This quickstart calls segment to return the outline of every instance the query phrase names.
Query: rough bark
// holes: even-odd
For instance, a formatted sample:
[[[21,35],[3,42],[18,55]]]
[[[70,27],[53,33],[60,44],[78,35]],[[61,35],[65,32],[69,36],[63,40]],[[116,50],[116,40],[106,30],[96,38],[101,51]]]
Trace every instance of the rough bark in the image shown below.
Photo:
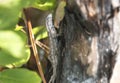
[[[119,63],[120,51],[120,47],[119,49],[120,41],[120,36],[119,38],[120,33],[120,29],[119,24],[120,21],[119,4],[115,2],[120,0],[71,0],[67,0],[67,5],[65,8],[65,15],[63,20],[61,21],[60,26],[57,33],[61,35],[57,37],[58,41],[58,59],[56,81],[55,83],[119,83],[120,61]],[[116,77],[116,73],[117,75],[119,77]]]

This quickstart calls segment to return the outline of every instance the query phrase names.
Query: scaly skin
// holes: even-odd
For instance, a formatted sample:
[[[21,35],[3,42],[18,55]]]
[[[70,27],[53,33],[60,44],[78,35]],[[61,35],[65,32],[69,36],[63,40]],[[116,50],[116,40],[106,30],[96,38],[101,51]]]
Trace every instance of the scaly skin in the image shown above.
[[[58,53],[58,49],[57,46],[58,42],[57,37],[57,33],[53,24],[52,18],[52,14],[49,14],[46,19],[46,27],[48,32],[50,44],[50,56],[48,57],[52,65],[53,69],[53,75],[52,75],[50,80],[49,83],[54,83],[56,78],[56,72],[58,61],[57,57]]]

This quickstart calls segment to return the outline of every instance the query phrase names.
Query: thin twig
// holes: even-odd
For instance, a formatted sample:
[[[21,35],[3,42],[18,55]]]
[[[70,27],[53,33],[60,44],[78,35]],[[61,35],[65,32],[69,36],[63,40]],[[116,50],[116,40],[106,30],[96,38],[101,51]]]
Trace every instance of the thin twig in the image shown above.
[[[24,13],[26,18],[25,20],[28,31],[30,41],[34,55],[37,65],[39,73],[43,81],[43,83],[47,83],[46,82],[43,71],[42,72],[42,67],[39,59],[38,54],[37,48],[35,43],[34,36],[32,31],[32,27],[31,22],[29,16],[29,12],[30,14],[29,9],[24,9]]]
[[[44,44],[41,42],[36,40],[35,43],[44,50],[45,50],[48,55],[49,53],[49,47]]]

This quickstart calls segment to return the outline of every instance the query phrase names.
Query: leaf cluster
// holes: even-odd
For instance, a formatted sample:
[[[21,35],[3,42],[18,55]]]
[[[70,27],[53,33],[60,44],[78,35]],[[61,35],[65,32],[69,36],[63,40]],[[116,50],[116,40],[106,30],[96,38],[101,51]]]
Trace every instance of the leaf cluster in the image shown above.
[[[18,24],[19,18],[22,18],[23,8],[27,8],[32,7],[36,8],[40,10],[48,11],[54,9],[56,0],[4,0],[2,1],[0,0],[0,68],[4,68],[2,67],[8,68],[1,71],[0,72],[0,83],[41,83],[41,79],[37,73],[24,68],[21,68],[22,65],[26,64],[30,57],[30,49],[27,43],[28,38],[26,33],[22,31],[25,26],[19,26]],[[33,32],[36,37],[36,40],[39,40],[47,37],[47,32],[45,28],[45,26],[39,26],[35,28],[34,27]]]

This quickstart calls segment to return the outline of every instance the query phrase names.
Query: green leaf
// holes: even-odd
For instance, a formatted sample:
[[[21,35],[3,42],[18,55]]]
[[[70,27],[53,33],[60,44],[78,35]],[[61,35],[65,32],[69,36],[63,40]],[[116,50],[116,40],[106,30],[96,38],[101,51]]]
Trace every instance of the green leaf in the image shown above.
[[[1,72],[0,73],[0,83],[42,83],[40,78],[37,74],[37,73],[26,69],[20,68],[19,69],[17,68],[15,69],[7,69]]]
[[[12,29],[10,28],[15,27],[16,23],[17,25],[19,15],[23,8],[26,7],[30,6],[31,5],[35,3],[32,3],[36,1],[34,0],[6,0],[2,1],[0,0],[0,29]]]
[[[15,31],[18,31],[23,29],[25,27],[17,25],[15,29]]]
[[[30,56],[30,51],[28,47],[26,45],[27,41],[27,37],[26,36],[23,32],[19,31],[3,30],[1,30],[0,33],[0,66],[5,66],[10,68],[13,67],[18,67],[22,65],[27,62]]]
[[[56,4],[56,0],[37,0],[33,7],[37,8],[41,10],[51,10],[55,8]]]
[[[44,39],[44,38],[48,37],[47,31],[45,27],[46,26],[41,26],[33,28],[33,32],[35,36],[36,40]]]

